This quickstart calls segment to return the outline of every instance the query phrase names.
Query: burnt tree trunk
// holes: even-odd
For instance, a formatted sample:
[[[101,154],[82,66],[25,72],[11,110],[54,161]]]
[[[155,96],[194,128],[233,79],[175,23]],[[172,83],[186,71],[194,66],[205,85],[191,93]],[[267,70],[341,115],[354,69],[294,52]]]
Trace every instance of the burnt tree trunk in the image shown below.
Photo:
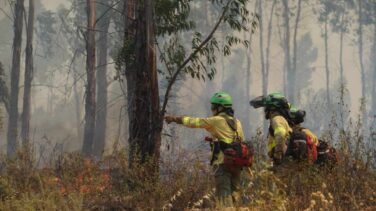
[[[14,157],[17,149],[18,143],[17,137],[18,133],[18,100],[19,88],[20,66],[21,54],[22,36],[23,24],[24,4],[24,0],[17,0],[15,7],[14,31],[13,50],[11,77],[10,103],[9,107],[10,109],[8,122],[7,141],[7,153],[8,157]]]
[[[108,46],[108,31],[110,23],[110,15],[107,13],[102,16],[98,23],[99,34],[98,47],[98,64],[96,76],[97,78],[97,106],[95,130],[95,137],[93,147],[93,152],[95,156],[100,157],[104,150],[105,146],[107,112],[107,88],[108,84],[107,80]]]
[[[87,0],[87,13],[88,19],[87,23],[86,44],[87,55],[86,66],[87,82],[86,86],[85,101],[85,119],[84,138],[82,151],[85,156],[90,156],[92,153],[92,148],[94,136],[95,123],[96,101],[96,77],[95,73],[96,57],[95,29],[96,15],[96,6],[95,0]]]
[[[34,0],[29,0],[29,10],[27,26],[26,57],[25,71],[24,84],[23,108],[22,117],[22,123],[21,136],[25,149],[28,150],[29,146],[30,136],[29,132],[30,128],[31,98],[31,83],[33,79],[33,41],[34,19]]]

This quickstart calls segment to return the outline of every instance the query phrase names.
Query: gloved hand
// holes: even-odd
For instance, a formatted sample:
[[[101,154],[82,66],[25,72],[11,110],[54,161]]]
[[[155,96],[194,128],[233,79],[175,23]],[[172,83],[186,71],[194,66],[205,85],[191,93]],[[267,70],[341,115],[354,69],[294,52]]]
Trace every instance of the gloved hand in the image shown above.
[[[174,116],[166,116],[165,115],[164,120],[169,124],[172,122],[176,122],[176,117]]]

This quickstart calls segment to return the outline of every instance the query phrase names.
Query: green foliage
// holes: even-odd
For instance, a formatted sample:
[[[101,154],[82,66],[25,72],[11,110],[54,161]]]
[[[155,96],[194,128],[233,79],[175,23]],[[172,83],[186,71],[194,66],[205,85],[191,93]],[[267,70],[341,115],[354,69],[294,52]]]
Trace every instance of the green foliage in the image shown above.
[[[216,17],[214,23],[207,27],[210,27],[209,34],[205,35],[201,32],[197,31],[192,33],[192,39],[190,48],[191,53],[184,58],[180,57],[180,60],[175,58],[173,61],[165,61],[175,53],[169,50],[173,47],[164,47],[164,49],[168,51],[160,52],[165,59],[161,62],[167,62],[171,68],[171,65],[178,68],[174,71],[168,70],[169,74],[166,78],[171,79],[174,74],[180,74],[180,72],[188,74],[193,78],[205,80],[205,78],[213,79],[215,75],[216,71],[215,65],[217,58],[219,52],[226,56],[230,55],[232,47],[238,47],[239,44],[243,44],[246,48],[250,45],[248,40],[244,40],[236,36],[240,31],[249,31],[250,28],[254,29],[257,24],[257,17],[252,13],[253,19],[251,19],[251,15],[246,7],[247,7],[248,0],[237,0],[221,1],[213,0],[211,2],[214,8],[220,8],[218,17]],[[218,28],[219,27],[228,27],[232,34],[227,36],[224,41],[223,49],[219,49],[219,41],[215,34]],[[177,45],[181,48],[185,48],[182,44],[178,44],[174,41],[173,45]],[[174,33],[179,36],[179,30]],[[187,52],[190,50],[182,50],[182,52]],[[165,39],[169,39],[169,37],[164,37]],[[167,44],[172,42],[166,41]]]
[[[188,20],[190,12],[190,3],[194,1],[192,0],[157,0],[155,9],[156,13],[157,35],[170,35],[176,32],[187,31],[193,29],[195,24],[192,20]]]

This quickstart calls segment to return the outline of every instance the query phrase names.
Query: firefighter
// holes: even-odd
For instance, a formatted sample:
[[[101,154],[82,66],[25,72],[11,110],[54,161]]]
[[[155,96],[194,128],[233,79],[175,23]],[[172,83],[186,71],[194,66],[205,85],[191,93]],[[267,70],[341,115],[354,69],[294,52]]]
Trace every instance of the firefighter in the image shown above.
[[[306,113],[304,110],[298,109],[296,106],[292,105],[290,107],[290,125],[295,133],[297,133],[301,132],[306,136],[307,154],[308,157],[310,161],[315,162],[317,159],[317,147],[319,144],[319,140],[317,136],[311,131],[307,128],[301,126],[301,122],[303,124]]]
[[[282,160],[286,152],[288,144],[289,137],[292,132],[292,129],[289,124],[289,108],[290,106],[285,97],[281,93],[275,92],[277,93],[272,93],[266,96],[260,96],[250,101],[251,106],[257,109],[257,108],[264,107],[265,119],[269,120],[270,122],[268,138],[268,143],[267,148],[269,157],[273,160],[273,163],[277,165],[282,163]]]
[[[240,181],[241,167],[235,166],[229,166],[224,164],[224,155],[222,146],[230,144],[237,139],[244,140],[244,135],[240,121],[234,117],[234,111],[232,108],[232,98],[227,92],[218,92],[213,95],[210,100],[211,104],[211,109],[213,116],[205,118],[199,118],[184,116],[165,116],[164,120],[168,123],[174,122],[190,128],[202,128],[208,131],[213,138],[212,149],[212,154],[211,165],[213,166],[216,188],[216,195],[217,205],[220,207],[229,207],[234,206],[234,203],[238,202],[240,198]]]

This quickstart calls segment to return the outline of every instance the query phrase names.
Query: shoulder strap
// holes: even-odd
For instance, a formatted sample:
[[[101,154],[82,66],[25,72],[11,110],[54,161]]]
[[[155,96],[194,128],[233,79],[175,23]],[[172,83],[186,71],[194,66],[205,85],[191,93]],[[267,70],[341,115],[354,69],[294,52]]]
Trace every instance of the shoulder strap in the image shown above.
[[[236,132],[237,130],[236,118],[234,116],[233,119],[229,119],[226,115],[219,115],[225,119],[228,125],[232,130]]]
[[[234,116],[233,119],[228,118],[228,116],[224,115],[219,115],[221,116],[225,119],[228,126],[234,131],[236,136],[235,139],[238,139],[239,137],[239,135],[237,131],[237,120]]]

